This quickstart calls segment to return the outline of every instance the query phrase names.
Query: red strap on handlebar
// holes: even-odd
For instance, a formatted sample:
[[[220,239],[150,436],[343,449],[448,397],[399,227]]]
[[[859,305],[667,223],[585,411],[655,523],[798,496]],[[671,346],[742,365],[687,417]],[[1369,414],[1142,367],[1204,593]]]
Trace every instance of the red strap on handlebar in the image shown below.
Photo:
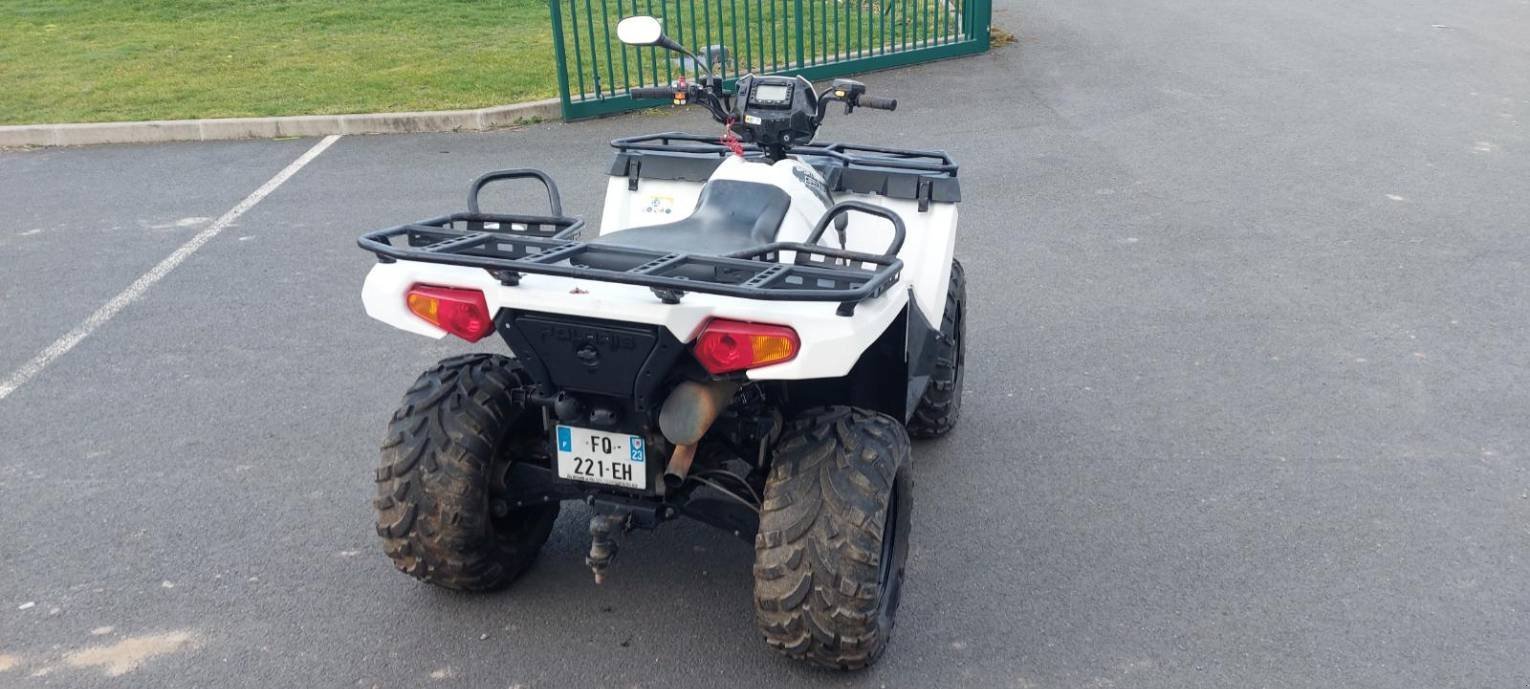
[[[742,158],[744,155],[744,149],[738,136],[733,132],[732,127],[735,122],[735,118],[729,117],[725,123],[725,131],[721,139],[721,143],[728,148],[736,156]]]

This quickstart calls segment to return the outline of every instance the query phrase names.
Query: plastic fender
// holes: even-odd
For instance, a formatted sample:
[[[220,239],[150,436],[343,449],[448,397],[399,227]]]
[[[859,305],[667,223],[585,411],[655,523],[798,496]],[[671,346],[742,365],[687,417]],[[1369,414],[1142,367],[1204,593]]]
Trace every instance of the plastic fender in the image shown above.
[[[898,257],[905,263],[898,285],[902,289],[913,288],[915,301],[924,315],[934,323],[939,323],[943,313],[955,247],[958,210],[956,204],[934,203],[926,212],[920,212],[916,201],[889,198],[866,194],[842,194],[835,201],[855,200],[881,206],[898,213],[905,223],[906,239]],[[869,253],[883,253],[887,248],[892,235],[888,221],[862,213],[850,213],[846,232],[846,248]],[[832,231],[826,233],[822,243],[838,246],[837,235]]]
[[[608,184],[600,229],[600,234],[606,234],[620,230],[672,222],[688,217],[694,211],[703,184],[695,182],[643,179],[637,191],[629,190],[627,177],[608,177]]]
[[[776,237],[781,241],[799,241],[806,238],[828,207],[825,201],[830,199],[824,188],[822,178],[809,165],[790,158],[771,164],[731,157],[718,167],[709,179],[745,181],[773,186],[787,192],[791,200],[790,208]]]
[[[757,380],[811,379],[844,376],[861,355],[894,320],[907,301],[908,287],[895,286],[882,296],[858,304],[852,317],[839,316],[835,302],[792,302],[753,300],[697,293],[687,294],[680,304],[664,304],[645,287],[544,275],[525,275],[518,286],[504,286],[482,269],[407,261],[376,265],[368,273],[363,290],[363,303],[368,316],[406,331],[440,339],[445,332],[413,315],[406,307],[405,294],[414,283],[482,290],[491,311],[510,308],[560,315],[596,318],[662,326],[682,342],[690,343],[707,319],[718,318],[791,326],[798,332],[802,347],[794,360],[749,371],[747,377]]]
[[[770,185],[787,192],[791,200],[790,208],[777,236],[784,241],[798,241],[806,237],[827,208],[822,178],[810,166],[793,159],[782,160],[772,164],[730,156],[720,164],[709,179],[741,181]],[[606,199],[603,209],[600,234],[676,221],[687,218],[694,210],[703,185],[695,182],[645,179],[641,180],[636,191],[629,190],[627,177],[609,176]]]
[[[376,264],[366,277],[362,292],[362,300],[366,314],[372,318],[402,330],[438,339],[448,334],[444,330],[422,319],[409,310],[406,301],[406,291],[417,282],[408,270],[393,269],[408,262],[399,262],[391,264]],[[432,268],[456,268],[452,266],[432,266]]]
[[[848,374],[862,355],[891,325],[907,302],[907,291],[894,286],[886,295],[859,304],[853,317],[834,316],[834,304],[829,304],[825,316],[785,323],[795,328],[801,340],[801,351],[790,361],[747,371],[746,376],[752,380],[801,380],[840,377]]]

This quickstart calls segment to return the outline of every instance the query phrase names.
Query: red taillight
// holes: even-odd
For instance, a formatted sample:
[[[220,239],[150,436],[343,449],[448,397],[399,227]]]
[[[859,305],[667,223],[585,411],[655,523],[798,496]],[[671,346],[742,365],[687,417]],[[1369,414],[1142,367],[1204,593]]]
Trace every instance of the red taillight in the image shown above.
[[[788,361],[795,357],[800,348],[800,341],[794,330],[788,327],[727,320],[712,320],[704,326],[694,345],[695,357],[713,375],[738,371]]]
[[[441,287],[425,285],[414,285],[407,292],[406,301],[411,312],[450,333],[470,342],[476,342],[494,330],[494,324],[482,292],[477,290]]]

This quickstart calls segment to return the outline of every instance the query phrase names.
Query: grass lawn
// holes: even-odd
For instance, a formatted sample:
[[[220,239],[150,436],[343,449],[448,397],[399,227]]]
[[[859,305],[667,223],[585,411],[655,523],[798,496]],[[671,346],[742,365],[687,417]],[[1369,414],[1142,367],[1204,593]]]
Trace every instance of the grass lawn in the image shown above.
[[[548,0],[0,0],[0,124],[80,122],[461,109],[556,96],[557,82]],[[807,57],[864,54],[956,36],[960,0],[642,0],[641,11],[664,17],[669,34],[699,51],[711,43],[728,46],[728,77],[740,70],[769,71],[791,66],[796,56],[791,38],[800,25]],[[676,58],[655,51],[606,44],[619,17],[639,13],[639,0],[561,0],[573,91],[616,93],[626,85],[669,82]]]
[[[479,107],[555,96],[557,83],[546,0],[0,0],[0,124],[108,121],[449,109]]]

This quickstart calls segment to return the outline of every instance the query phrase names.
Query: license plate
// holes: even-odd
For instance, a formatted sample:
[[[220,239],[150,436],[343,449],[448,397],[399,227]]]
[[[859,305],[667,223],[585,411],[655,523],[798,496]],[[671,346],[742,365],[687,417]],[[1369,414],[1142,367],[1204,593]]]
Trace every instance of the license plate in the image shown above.
[[[635,435],[605,432],[562,425],[557,425],[556,430],[558,474],[561,478],[638,489],[647,489],[646,448],[643,439]]]

